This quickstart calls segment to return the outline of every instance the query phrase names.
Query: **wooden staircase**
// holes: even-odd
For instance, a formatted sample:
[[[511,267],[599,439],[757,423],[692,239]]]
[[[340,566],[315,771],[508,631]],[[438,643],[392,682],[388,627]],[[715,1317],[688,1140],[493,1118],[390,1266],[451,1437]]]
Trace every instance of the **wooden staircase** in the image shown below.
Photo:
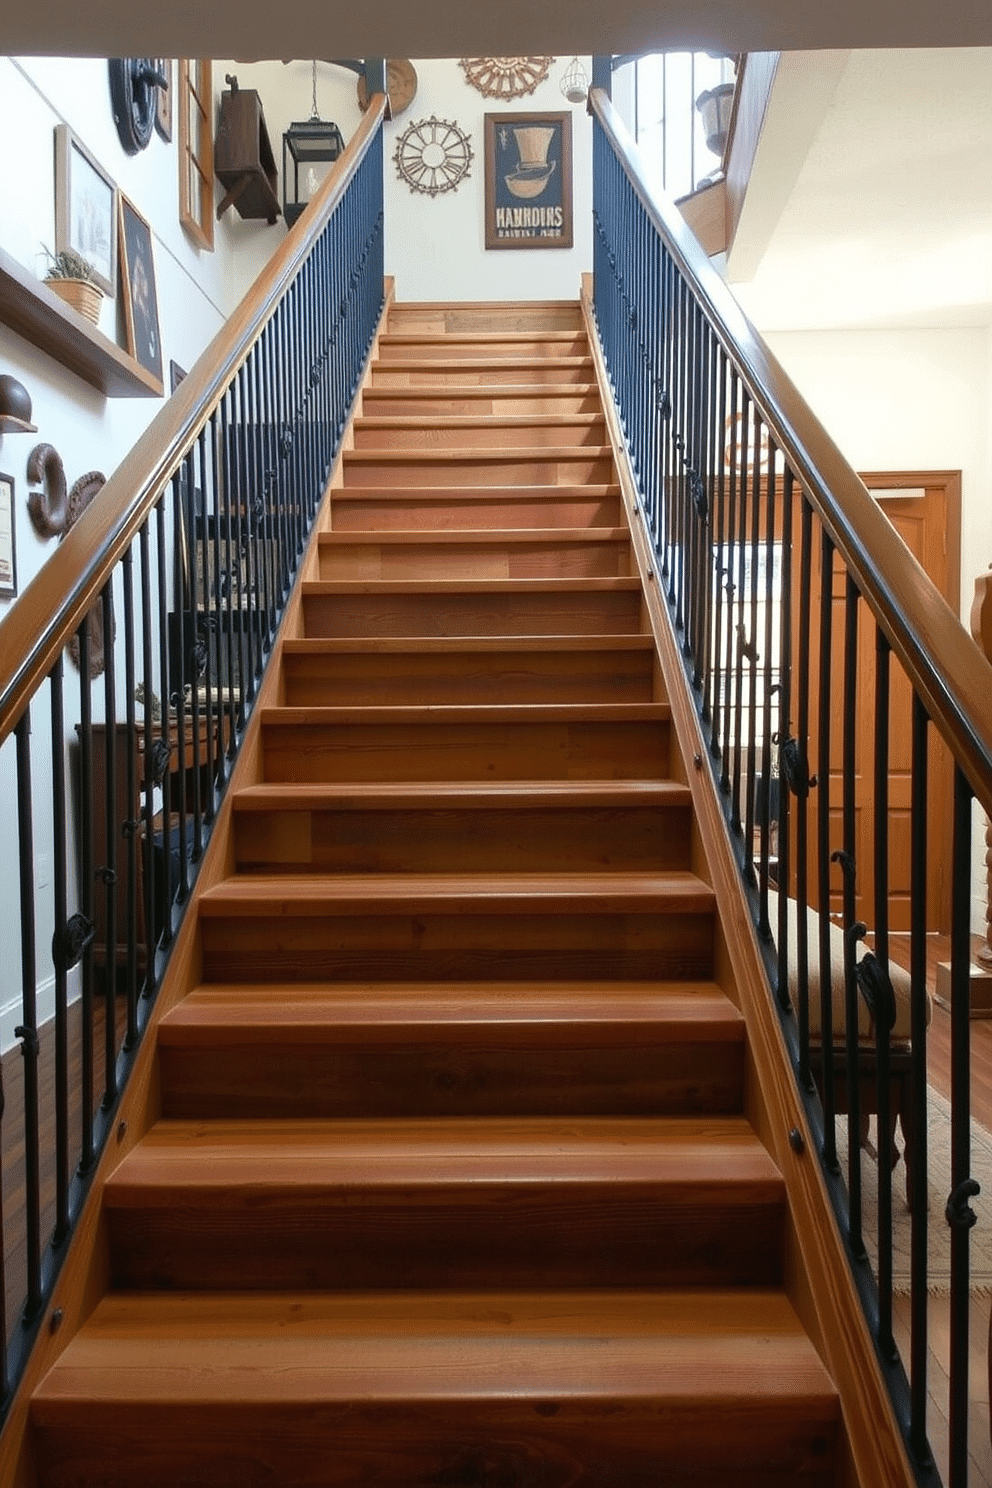
[[[785,1182],[744,1113],[745,1023],[717,975],[715,895],[695,869],[692,816],[578,306],[393,308],[319,543],[319,574],[304,584],[298,631],[281,646],[278,705],[261,708],[257,770],[233,796],[228,873],[198,899],[199,983],[157,1026],[159,1117],[113,1171],[102,1192],[109,1288],[33,1395],[29,1416],[40,1485],[447,1485],[451,1488],[762,1488],[790,1484],[835,1488],[843,1475],[838,1394],[784,1291]]]

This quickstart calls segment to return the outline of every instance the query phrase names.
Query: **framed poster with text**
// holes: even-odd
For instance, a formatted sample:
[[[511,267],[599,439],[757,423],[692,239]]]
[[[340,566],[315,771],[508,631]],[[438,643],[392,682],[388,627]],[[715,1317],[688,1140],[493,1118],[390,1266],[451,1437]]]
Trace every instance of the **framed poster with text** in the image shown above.
[[[487,249],[566,248],[573,247],[571,111],[548,113],[502,113],[485,115],[485,245]]]

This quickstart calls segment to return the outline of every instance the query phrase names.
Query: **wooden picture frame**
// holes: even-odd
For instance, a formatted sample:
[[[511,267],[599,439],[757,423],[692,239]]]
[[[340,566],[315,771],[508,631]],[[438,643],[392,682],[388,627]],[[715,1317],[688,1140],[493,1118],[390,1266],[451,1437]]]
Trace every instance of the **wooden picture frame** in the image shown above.
[[[485,114],[484,119],[485,193],[485,249],[568,248],[573,247],[571,111]]]
[[[120,195],[120,272],[126,332],[126,348],[131,356],[161,384],[163,375],[163,364],[151,230],[149,225],[126,196]]]
[[[155,128],[160,137],[167,142],[171,142],[173,137],[173,125],[175,82],[175,59],[158,58],[157,61],[162,72],[166,77],[168,86],[164,89],[158,88],[155,122]]]
[[[90,264],[95,281],[112,298],[116,292],[118,243],[117,229],[118,191],[115,182],[102,168],[70,128],[63,123],[55,128],[55,253],[70,251],[84,258]]]
[[[11,599],[17,596],[15,532],[14,477],[0,473],[0,599]]]

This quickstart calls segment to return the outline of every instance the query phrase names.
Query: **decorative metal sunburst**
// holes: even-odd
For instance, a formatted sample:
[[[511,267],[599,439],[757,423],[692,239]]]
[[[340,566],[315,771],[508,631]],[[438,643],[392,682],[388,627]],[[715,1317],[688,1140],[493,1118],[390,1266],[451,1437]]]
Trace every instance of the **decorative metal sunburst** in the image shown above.
[[[473,153],[468,137],[457,124],[432,117],[411,123],[399,138],[393,157],[399,177],[406,181],[411,191],[435,196],[456,189],[468,175]]]
[[[555,57],[498,57],[460,58],[460,64],[465,72],[467,80],[485,97],[509,100],[532,92],[547,76]]]

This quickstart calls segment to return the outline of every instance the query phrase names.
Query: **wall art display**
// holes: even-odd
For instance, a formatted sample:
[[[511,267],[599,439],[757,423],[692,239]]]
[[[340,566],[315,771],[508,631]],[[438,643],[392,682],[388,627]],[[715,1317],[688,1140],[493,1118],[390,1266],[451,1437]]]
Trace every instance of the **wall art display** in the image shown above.
[[[393,157],[399,178],[406,181],[411,191],[433,196],[456,189],[468,176],[473,153],[468,136],[453,122],[432,117],[411,123],[399,138]]]
[[[121,195],[120,229],[121,272],[128,352],[161,383],[162,377],[162,358],[151,234],[150,226],[127,198]]]
[[[0,473],[0,599],[17,597],[14,512],[14,478]]]
[[[493,57],[461,58],[460,63],[466,75],[466,80],[485,97],[506,100],[532,93],[540,82],[544,81],[555,58],[542,56],[525,57]]]
[[[571,112],[485,114],[485,248],[569,248],[573,247]]]
[[[67,251],[78,254],[90,264],[94,278],[106,294],[113,296],[116,291],[117,269],[117,224],[118,192],[115,184],[66,124],[55,128],[55,170],[56,190],[55,253]]]
[[[166,81],[166,86],[159,89],[157,93],[157,105],[155,121],[155,128],[161,138],[167,142],[171,142],[173,135],[173,106],[175,71],[174,59],[159,58],[158,63],[159,69]]]

